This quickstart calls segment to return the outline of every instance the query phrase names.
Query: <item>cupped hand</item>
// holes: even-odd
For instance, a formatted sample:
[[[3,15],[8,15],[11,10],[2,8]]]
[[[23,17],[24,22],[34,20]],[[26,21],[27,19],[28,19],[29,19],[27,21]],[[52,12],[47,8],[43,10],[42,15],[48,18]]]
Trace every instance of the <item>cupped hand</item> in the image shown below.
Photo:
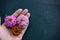
[[[6,27],[4,23],[3,23],[1,27],[0,25],[0,39],[3,40],[22,40],[22,38],[25,32],[26,31],[29,24],[29,22],[26,26],[25,29],[23,29],[22,33],[20,35],[16,36],[12,35],[9,29],[7,28]],[[28,11],[28,9],[23,9],[25,10],[21,9],[19,9],[11,15],[15,16],[18,20],[19,18],[19,17],[21,14],[27,17],[28,17],[29,20],[30,14]]]

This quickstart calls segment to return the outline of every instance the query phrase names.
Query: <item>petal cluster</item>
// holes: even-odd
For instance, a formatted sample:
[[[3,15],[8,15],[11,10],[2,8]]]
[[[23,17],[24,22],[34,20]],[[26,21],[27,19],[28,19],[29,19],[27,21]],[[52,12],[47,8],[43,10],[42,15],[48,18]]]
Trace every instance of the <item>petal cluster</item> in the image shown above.
[[[17,24],[18,24],[24,28],[24,26],[28,24],[29,22],[28,18],[26,16],[22,15],[20,15],[17,20]]]
[[[16,23],[16,17],[14,16],[6,16],[5,21],[6,22],[4,22],[7,27],[11,27],[15,25]]]
[[[22,30],[21,26],[17,25],[16,25],[12,27],[12,31],[11,29],[13,35],[18,36],[20,33],[21,35]]]

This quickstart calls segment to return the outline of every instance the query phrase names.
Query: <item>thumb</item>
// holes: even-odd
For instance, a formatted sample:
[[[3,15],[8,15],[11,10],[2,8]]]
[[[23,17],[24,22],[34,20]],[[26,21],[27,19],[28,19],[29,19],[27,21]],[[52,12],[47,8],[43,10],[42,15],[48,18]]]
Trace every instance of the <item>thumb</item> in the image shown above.
[[[11,38],[6,28],[4,27],[2,26],[4,25],[0,26],[0,38],[3,40],[10,40]]]

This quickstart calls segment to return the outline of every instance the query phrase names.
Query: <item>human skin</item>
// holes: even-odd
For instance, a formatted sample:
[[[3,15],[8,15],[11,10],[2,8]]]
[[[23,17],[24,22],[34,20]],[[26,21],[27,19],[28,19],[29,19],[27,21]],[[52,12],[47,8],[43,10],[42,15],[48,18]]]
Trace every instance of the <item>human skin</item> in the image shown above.
[[[23,29],[22,33],[18,36],[16,36],[12,35],[10,29],[6,28],[5,24],[3,23],[4,24],[0,25],[0,39],[3,40],[22,40],[22,38],[25,32],[26,31],[29,24],[29,23],[25,26],[27,27]],[[18,20],[20,18],[18,17],[22,14],[27,17],[28,17],[29,20],[30,14],[28,11],[28,9],[23,9],[25,10],[21,9],[19,9],[11,15],[15,16]]]

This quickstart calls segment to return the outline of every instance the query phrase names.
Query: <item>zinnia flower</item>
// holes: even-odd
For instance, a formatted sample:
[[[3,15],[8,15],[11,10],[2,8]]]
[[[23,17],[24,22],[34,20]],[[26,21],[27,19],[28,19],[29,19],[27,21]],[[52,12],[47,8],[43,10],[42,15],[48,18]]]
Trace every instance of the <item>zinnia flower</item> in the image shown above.
[[[5,20],[5,24],[7,27],[11,27],[15,25],[16,23],[16,17],[14,16],[6,16]]]
[[[17,23],[23,27],[21,28],[25,28],[25,27],[28,23],[29,21],[27,17],[28,16],[22,15],[20,15],[17,20]]]
[[[11,29],[13,35],[17,36],[22,33],[23,28],[22,30],[21,26],[17,25],[16,25],[12,27],[12,31]]]

